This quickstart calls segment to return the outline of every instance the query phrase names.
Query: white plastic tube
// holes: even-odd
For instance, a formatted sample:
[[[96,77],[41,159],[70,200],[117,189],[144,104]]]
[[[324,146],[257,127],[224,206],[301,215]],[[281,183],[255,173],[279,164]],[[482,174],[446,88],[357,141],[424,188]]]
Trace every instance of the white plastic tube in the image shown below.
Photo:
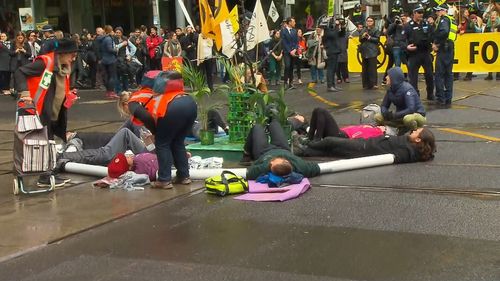
[[[333,161],[321,163],[319,164],[320,168],[320,174],[332,173],[351,170],[358,169],[366,168],[385,165],[389,165],[394,163],[394,154],[384,154],[380,155],[364,157]]]
[[[69,162],[64,167],[65,172],[86,175],[101,177],[106,177],[108,172],[107,171],[107,167],[94,165],[85,164]],[[227,170],[231,171],[237,175],[244,177],[246,176],[246,168],[238,168],[234,169],[190,169],[190,175],[191,179],[198,180],[203,180],[209,177],[216,175],[220,175],[222,171]],[[172,170],[172,176],[175,176],[175,170]]]
[[[385,165],[389,165],[394,163],[394,154],[385,154],[374,156],[364,157],[349,159],[332,161],[319,164],[321,174],[332,173],[351,170],[366,168]],[[107,167],[101,166],[68,162],[64,168],[66,172],[71,173],[102,177],[107,176]],[[245,177],[246,175],[246,168],[236,168],[232,169],[194,169],[190,170],[190,178],[196,180],[202,180],[215,175],[220,175],[223,170],[228,170],[240,176]],[[175,170],[172,170],[172,176],[175,176]]]

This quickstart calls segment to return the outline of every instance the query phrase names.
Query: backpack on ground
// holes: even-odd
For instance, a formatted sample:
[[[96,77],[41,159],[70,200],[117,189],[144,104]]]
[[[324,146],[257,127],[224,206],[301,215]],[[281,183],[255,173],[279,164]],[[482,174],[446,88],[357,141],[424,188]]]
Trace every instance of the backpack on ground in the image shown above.
[[[366,106],[362,109],[362,110],[360,118],[360,124],[375,125],[376,125],[375,116],[377,114],[381,114],[381,109],[379,105],[375,104],[370,104]]]
[[[248,191],[248,184],[246,180],[242,177],[235,174],[229,171],[224,171],[219,175],[210,177],[205,180],[205,187],[207,193],[214,194],[220,196],[225,196],[231,194],[236,194],[243,193]]]

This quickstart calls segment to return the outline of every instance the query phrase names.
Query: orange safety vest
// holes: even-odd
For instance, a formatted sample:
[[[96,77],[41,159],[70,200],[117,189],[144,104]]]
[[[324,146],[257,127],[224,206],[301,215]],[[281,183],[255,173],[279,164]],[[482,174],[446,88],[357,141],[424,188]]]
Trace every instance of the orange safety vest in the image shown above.
[[[54,67],[55,54],[52,52],[47,54],[38,56],[35,60],[38,59],[42,59],[45,64],[45,69],[41,76],[32,76],[27,79],[27,84],[29,92],[38,113],[41,114],[43,110],[44,106],[44,101],[47,91],[51,84]],[[65,98],[68,98],[70,94],[70,84],[69,75],[67,75],[65,81]],[[64,104],[64,105],[67,109],[69,107]]]
[[[167,112],[168,106],[173,99],[178,96],[184,94],[184,85],[182,80],[176,81],[174,80],[168,87],[167,91],[164,93],[156,96],[150,88],[143,88],[133,93],[128,102],[137,102],[141,104],[149,112],[156,122],[160,118],[164,117]],[[143,123],[132,115],[131,119],[134,124],[139,125],[143,125]]]

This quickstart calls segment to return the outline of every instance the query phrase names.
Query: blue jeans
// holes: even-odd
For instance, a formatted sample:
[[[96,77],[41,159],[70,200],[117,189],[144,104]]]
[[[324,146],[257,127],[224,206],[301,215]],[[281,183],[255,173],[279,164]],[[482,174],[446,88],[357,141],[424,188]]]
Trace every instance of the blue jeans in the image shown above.
[[[398,67],[402,66],[401,65],[401,56],[402,52],[400,47],[398,47],[394,46],[392,51],[393,53],[394,65]]]
[[[171,181],[171,168],[173,163],[177,170],[176,174],[179,179],[189,178],[189,169],[188,160],[184,143],[184,139],[190,130],[197,116],[197,106],[192,97],[187,95],[182,97],[174,98],[168,106],[167,112],[165,116],[158,119],[155,137],[155,143],[159,166],[158,177],[158,181],[165,182]]]
[[[324,69],[318,69],[316,65],[312,65],[310,68],[311,76],[311,78],[313,82],[317,82],[319,78],[319,81],[324,81]]]

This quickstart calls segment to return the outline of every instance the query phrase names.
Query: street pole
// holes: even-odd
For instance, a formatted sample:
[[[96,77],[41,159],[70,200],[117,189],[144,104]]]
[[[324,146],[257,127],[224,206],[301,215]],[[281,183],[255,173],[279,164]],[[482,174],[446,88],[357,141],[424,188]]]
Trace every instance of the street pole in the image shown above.
[[[153,25],[157,27],[159,30],[160,26],[160,22],[159,5],[158,0],[152,0],[153,16]]]

